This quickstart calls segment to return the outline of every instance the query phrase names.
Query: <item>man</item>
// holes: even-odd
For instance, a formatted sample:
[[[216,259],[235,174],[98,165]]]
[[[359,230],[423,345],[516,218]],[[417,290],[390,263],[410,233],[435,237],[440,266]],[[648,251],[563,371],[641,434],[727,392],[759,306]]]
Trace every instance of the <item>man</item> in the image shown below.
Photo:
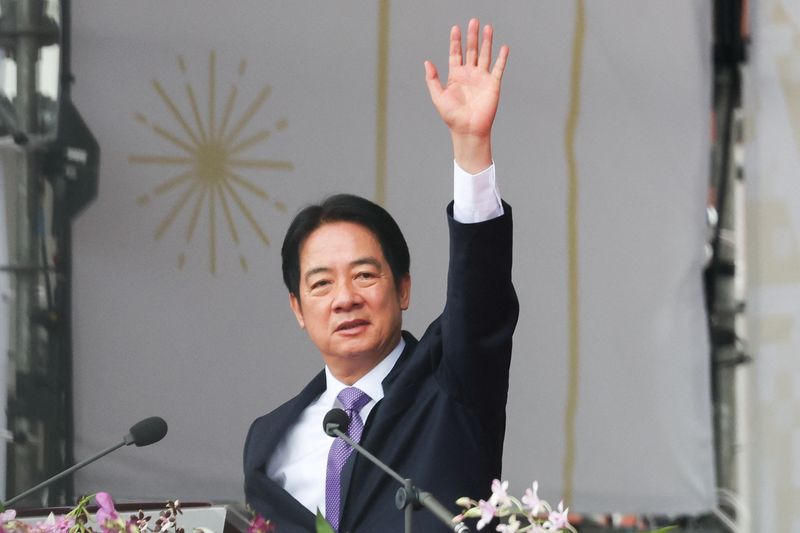
[[[314,531],[314,512],[319,508],[339,532],[403,531],[403,515],[393,506],[397,482],[322,430],[322,419],[332,407],[344,408],[350,417],[349,431],[363,446],[452,509],[458,496],[480,497],[488,491],[493,478],[500,475],[512,336],[519,310],[511,279],[511,208],[500,201],[495,183],[490,136],[509,48],[502,46],[492,67],[492,27],[485,25],[479,47],[479,22],[470,20],[463,55],[460,28],[451,29],[448,80],[443,88],[434,64],[425,62],[426,80],[434,105],[451,132],[455,164],[454,202],[448,209],[451,244],[446,307],[419,341],[401,329],[402,313],[409,305],[411,285],[408,248],[394,220],[381,207],[356,196],[338,195],[300,212],[289,228],[282,250],[284,279],[289,290],[291,310],[321,354],[326,367],[297,397],[252,423],[244,449],[245,499],[257,512],[276,523],[278,533]],[[445,531],[442,525],[427,512],[416,512],[416,531]]]

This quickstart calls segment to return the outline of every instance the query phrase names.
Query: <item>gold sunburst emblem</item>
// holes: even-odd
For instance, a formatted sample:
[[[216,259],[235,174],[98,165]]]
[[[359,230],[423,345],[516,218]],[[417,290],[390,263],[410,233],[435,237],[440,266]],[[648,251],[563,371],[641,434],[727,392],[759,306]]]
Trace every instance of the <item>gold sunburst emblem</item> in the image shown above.
[[[242,112],[236,112],[238,92],[237,82],[231,83],[220,114],[218,116],[216,54],[212,50],[209,55],[208,70],[207,107],[203,116],[192,82],[186,81],[184,108],[188,106],[191,114],[185,115],[158,79],[152,81],[153,88],[169,112],[168,117],[173,121],[172,130],[154,122],[142,113],[135,113],[135,119],[152,130],[174,152],[170,154],[131,154],[127,160],[133,164],[156,165],[169,169],[170,175],[149,192],[138,197],[137,202],[140,206],[148,205],[153,198],[172,198],[172,204],[155,229],[154,238],[160,240],[184,210],[190,212],[184,235],[186,246],[192,242],[202,213],[206,213],[208,222],[208,259],[210,272],[215,275],[217,267],[217,221],[220,208],[223,214],[221,223],[225,226],[232,241],[238,246],[240,241],[232,206],[238,210],[265,246],[269,246],[270,239],[244,200],[243,195],[248,195],[260,202],[267,202],[280,211],[287,212],[283,202],[272,200],[266,190],[241,174],[241,170],[263,169],[289,172],[294,167],[290,161],[252,158],[242,155],[245,151],[267,141],[273,132],[265,128],[248,135],[248,126],[270,96],[271,86],[265,86]],[[274,123],[274,130],[283,132],[289,124],[284,117]],[[188,70],[184,57],[178,56],[178,69],[186,77]],[[178,268],[182,269],[186,261],[186,253],[181,250],[178,254]],[[247,65],[243,59],[237,69],[239,79],[244,77]],[[248,272],[247,258],[240,252],[239,259],[242,270]]]

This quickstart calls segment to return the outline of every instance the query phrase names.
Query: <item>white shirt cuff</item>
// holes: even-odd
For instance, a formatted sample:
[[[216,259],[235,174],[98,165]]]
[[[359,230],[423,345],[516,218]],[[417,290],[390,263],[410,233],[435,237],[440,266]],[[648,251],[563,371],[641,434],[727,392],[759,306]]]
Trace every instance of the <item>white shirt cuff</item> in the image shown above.
[[[484,170],[474,175],[464,171],[454,160],[454,202],[453,215],[455,220],[461,223],[472,223],[483,222],[504,215],[499,191],[496,184],[494,163]]]

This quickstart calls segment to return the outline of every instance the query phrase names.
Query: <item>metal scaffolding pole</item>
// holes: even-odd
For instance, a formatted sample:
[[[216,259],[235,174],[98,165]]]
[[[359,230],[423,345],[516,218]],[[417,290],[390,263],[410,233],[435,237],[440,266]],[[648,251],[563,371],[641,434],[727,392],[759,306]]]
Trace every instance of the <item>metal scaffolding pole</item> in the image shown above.
[[[0,133],[13,135],[16,146],[1,146],[10,149],[13,171],[9,177],[15,180],[13,211],[14,224],[12,261],[1,269],[13,276],[14,303],[11,330],[12,343],[9,374],[8,422],[13,438],[7,449],[7,495],[17,494],[73,464],[71,301],[71,223],[84,207],[96,198],[99,163],[99,146],[70,99],[70,0],[59,0],[59,16],[47,0],[0,0],[0,45],[17,64],[17,84],[12,114],[6,95],[0,95]],[[59,82],[57,108],[41,92],[37,78],[41,48],[60,43]],[[71,478],[66,478],[35,499],[29,499],[25,504],[48,505],[71,503],[73,491]]]
[[[37,308],[40,262],[37,244],[37,222],[40,200],[40,180],[37,168],[37,159],[33,149],[26,140],[38,134],[37,82],[37,67],[40,45],[39,30],[43,12],[43,2],[39,0],[26,0],[15,4],[16,34],[17,92],[15,102],[17,125],[23,145],[20,153],[16,189],[16,223],[14,261],[14,337],[10,391],[16,397],[25,396],[26,382],[18,377],[31,375],[39,354],[39,340],[31,317]],[[12,493],[32,483],[42,475],[41,449],[42,426],[32,418],[22,415],[17,407],[10,409],[9,425],[15,440],[9,448],[8,490]]]
[[[739,503],[742,481],[739,425],[742,418],[738,397],[742,394],[740,377],[750,359],[743,349],[742,315],[744,308],[741,220],[742,171],[737,148],[741,142],[741,68],[747,57],[746,5],[739,0],[715,0],[714,95],[714,115],[716,124],[712,165],[711,187],[718,219],[711,242],[713,254],[706,273],[706,291],[711,339],[712,385],[714,418],[715,455],[719,508],[717,517],[732,530],[739,531],[747,525],[743,519],[747,512]]]
[[[49,284],[45,201],[47,197],[44,176],[53,139],[53,121],[44,121],[53,102],[42,95],[38,77],[42,48],[57,43],[59,35],[57,23],[46,13],[46,0],[0,0],[0,45],[16,65],[16,92],[12,106],[4,93],[2,97],[2,132],[13,136],[14,145],[3,144],[6,177],[14,183],[11,210],[13,230],[10,234],[10,263],[1,269],[12,276],[13,303],[11,310],[7,421],[12,439],[7,448],[6,494],[16,494],[56,470],[64,469],[65,432],[60,422],[64,393],[60,380],[72,378],[58,374],[63,353],[53,346],[61,346],[62,330],[57,330],[47,321],[52,312],[52,296]],[[26,503],[63,503],[63,487],[55,487],[58,496]]]

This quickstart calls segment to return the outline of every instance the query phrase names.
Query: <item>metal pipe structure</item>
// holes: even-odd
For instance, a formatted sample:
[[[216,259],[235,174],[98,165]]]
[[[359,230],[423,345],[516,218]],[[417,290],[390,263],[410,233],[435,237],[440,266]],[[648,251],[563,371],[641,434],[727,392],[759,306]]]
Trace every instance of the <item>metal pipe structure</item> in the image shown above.
[[[39,353],[39,340],[31,319],[37,307],[38,280],[40,263],[37,242],[37,219],[39,208],[40,185],[36,156],[27,141],[38,134],[37,81],[37,68],[40,46],[38,29],[42,21],[43,5],[42,0],[29,0],[15,3],[16,33],[14,55],[17,66],[17,81],[15,106],[18,130],[22,135],[17,138],[22,141],[16,186],[16,222],[14,264],[23,267],[14,272],[13,287],[14,291],[13,362],[11,377],[14,396],[25,395],[28,381],[20,376],[31,376]],[[32,417],[22,415],[23,406],[16,405],[9,408],[9,426],[15,439],[8,449],[8,488],[13,492],[18,486],[28,486],[42,475],[41,453],[43,426]]]
[[[7,416],[12,439],[7,448],[6,493],[14,493],[37,482],[50,473],[64,469],[66,442],[62,407],[65,403],[64,380],[71,381],[71,371],[65,376],[63,363],[64,328],[54,327],[52,297],[48,276],[46,209],[45,172],[48,168],[48,148],[54,144],[52,127],[45,124],[46,106],[53,102],[42,96],[38,76],[42,48],[57,43],[59,35],[57,23],[47,15],[47,0],[1,0],[0,5],[0,45],[16,65],[16,94],[13,100],[13,117],[3,114],[3,132],[13,136],[16,145],[4,145],[3,152],[11,170],[6,176],[13,181],[13,231],[10,235],[10,265],[2,265],[3,271],[12,277],[13,302],[10,329],[11,337]],[[64,503],[64,485],[54,487],[46,498],[26,503]]]
[[[741,140],[741,112],[742,64],[746,61],[747,37],[743,32],[747,6],[740,1],[715,0],[714,91],[714,115],[716,124],[712,158],[711,194],[718,217],[711,241],[712,255],[706,274],[706,291],[711,341],[712,389],[714,412],[715,457],[719,505],[716,516],[729,530],[740,531],[747,511],[738,505],[742,474],[738,424],[743,416],[740,410],[741,374],[747,370],[750,357],[743,350],[742,314],[744,309],[742,250],[743,246],[741,197],[743,176],[737,148]]]
[[[3,271],[14,276],[15,301],[12,333],[14,341],[7,413],[14,440],[8,447],[7,493],[16,493],[73,463],[71,300],[72,281],[71,226],[73,220],[85,206],[96,198],[99,163],[99,145],[70,99],[70,0],[59,0],[61,28],[53,19],[58,17],[54,2],[45,0],[0,0],[0,44],[17,63],[18,78],[14,120],[0,112],[1,131],[12,133],[17,145],[14,149],[16,190],[14,195],[16,210],[15,254],[11,265],[4,266]],[[37,81],[41,48],[60,43],[60,66],[50,65],[46,68],[59,68],[57,112],[51,112],[52,101],[39,93],[44,90]],[[25,503],[48,506],[71,503],[73,495],[71,475],[49,486],[43,497]],[[53,201],[49,208],[44,206],[47,200]]]

